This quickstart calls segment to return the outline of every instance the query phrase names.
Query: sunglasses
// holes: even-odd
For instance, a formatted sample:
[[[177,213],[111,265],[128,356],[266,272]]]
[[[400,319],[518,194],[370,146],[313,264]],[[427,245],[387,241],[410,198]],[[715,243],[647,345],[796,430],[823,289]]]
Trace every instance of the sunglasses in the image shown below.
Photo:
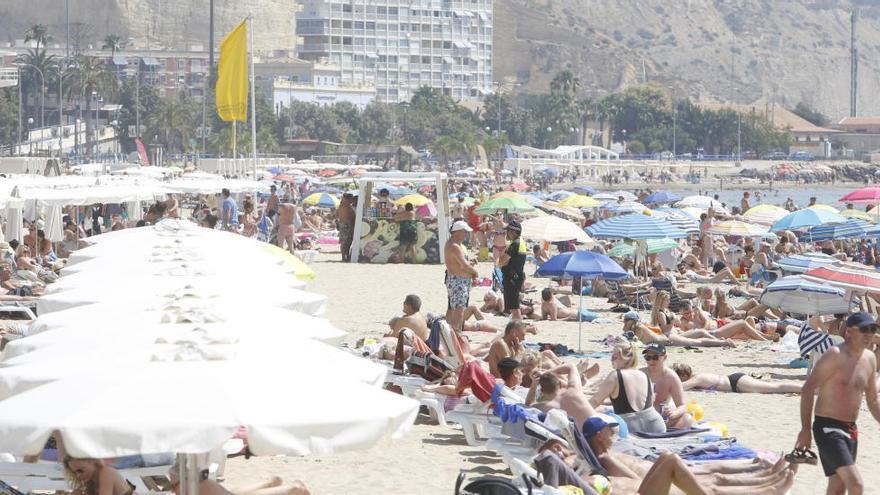
[[[878,330],[878,326],[876,325],[869,325],[871,326],[863,327],[858,327],[858,331],[861,333],[865,333],[876,334]]]
[[[652,354],[647,354],[643,356],[646,361],[654,361],[659,360],[661,356],[660,355]]]

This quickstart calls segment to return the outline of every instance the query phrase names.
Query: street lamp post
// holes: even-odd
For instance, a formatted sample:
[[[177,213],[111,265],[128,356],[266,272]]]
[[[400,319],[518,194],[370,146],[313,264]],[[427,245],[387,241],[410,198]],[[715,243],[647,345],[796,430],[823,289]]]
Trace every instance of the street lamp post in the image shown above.
[[[626,129],[622,129],[622,133],[623,137],[622,142],[623,149],[623,153],[625,156],[627,152],[626,149]]]
[[[550,134],[552,131],[552,127],[548,126],[546,129],[547,133],[547,136],[546,136],[544,145],[545,149],[549,149],[549,147],[548,143],[550,139]]]
[[[673,152],[672,160],[675,161],[677,156],[676,129],[677,131],[677,109],[675,97],[675,88],[676,87],[672,86],[672,107],[673,125],[673,129],[672,142],[673,146],[672,154]]]
[[[22,68],[18,67],[18,75],[17,79],[18,91],[18,125],[17,144],[16,155],[20,153],[20,147],[22,136],[22,102],[21,79],[21,69]]]
[[[741,115],[738,111],[737,116],[737,154],[735,164],[737,167],[741,166]]]

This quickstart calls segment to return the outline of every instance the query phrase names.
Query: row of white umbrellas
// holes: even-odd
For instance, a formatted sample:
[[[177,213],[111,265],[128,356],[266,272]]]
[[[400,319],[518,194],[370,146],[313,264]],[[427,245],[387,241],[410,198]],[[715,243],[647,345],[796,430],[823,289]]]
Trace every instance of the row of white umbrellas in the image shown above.
[[[71,274],[62,276],[40,307],[40,316],[31,327],[36,334],[10,344],[0,361],[0,451],[28,455],[39,451],[52,431],[59,431],[71,456],[96,458],[163,452],[198,454],[217,448],[242,426],[247,428],[249,449],[256,455],[326,453],[369,446],[387,438],[402,435],[414,421],[419,404],[381,389],[386,369],[321,342],[336,340],[343,334],[320,316],[326,298],[302,290],[302,283],[258,242],[169,219],[154,227],[119,231],[94,238],[96,244],[77,253],[71,261]]]

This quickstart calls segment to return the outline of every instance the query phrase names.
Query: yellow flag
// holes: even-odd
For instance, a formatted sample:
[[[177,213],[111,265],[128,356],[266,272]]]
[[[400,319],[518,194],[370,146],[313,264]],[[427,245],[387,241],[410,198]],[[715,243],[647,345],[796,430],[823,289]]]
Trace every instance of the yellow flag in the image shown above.
[[[220,55],[218,67],[218,77],[216,85],[216,106],[219,117],[225,121],[246,121],[248,94],[247,43],[247,34],[246,21],[243,22],[227,35],[220,45]]]

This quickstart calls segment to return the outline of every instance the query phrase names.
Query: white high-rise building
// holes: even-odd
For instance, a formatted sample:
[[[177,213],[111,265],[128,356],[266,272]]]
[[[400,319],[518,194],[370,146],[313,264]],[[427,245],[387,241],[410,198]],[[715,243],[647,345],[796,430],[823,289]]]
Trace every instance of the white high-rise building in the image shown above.
[[[298,58],[317,61],[322,60],[340,67],[342,83],[375,85],[379,102],[408,102],[418,88],[425,86],[433,87],[458,100],[478,100],[492,91],[493,1],[487,0],[302,0],[302,9],[296,14],[297,50]]]

